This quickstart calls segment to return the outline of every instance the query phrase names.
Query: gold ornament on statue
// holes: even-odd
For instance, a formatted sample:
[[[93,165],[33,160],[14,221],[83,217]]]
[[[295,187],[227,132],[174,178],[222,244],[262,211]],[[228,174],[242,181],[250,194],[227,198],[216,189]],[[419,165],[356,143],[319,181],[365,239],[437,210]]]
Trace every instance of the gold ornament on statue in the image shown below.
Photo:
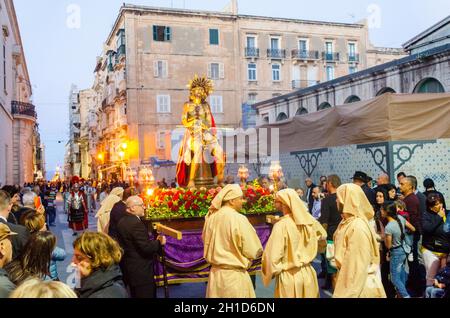
[[[188,87],[190,91],[192,91],[197,88],[202,88],[205,94],[208,96],[213,92],[213,84],[210,80],[205,77],[200,77],[196,74],[193,79],[189,82]]]

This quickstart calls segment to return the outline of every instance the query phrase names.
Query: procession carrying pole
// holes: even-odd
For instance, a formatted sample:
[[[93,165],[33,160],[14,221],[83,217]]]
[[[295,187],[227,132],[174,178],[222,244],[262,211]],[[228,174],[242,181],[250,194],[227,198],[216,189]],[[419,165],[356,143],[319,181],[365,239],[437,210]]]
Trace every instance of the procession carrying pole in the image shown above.
[[[166,235],[174,238],[178,240],[182,240],[182,232],[176,230],[169,227],[163,225],[159,223],[155,223],[153,226],[157,233],[160,234]],[[163,274],[164,288],[165,298],[169,298],[169,287],[167,275],[166,260],[165,246],[162,246],[161,251],[161,261],[163,270]]]

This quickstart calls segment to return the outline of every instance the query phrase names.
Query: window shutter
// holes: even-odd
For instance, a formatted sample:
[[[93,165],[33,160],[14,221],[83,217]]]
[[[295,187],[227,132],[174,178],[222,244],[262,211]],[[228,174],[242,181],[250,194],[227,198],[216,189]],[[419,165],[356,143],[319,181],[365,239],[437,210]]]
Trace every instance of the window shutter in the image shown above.
[[[171,27],[166,27],[165,30],[165,41],[171,41]]]
[[[156,41],[157,41],[157,35],[158,37],[157,32],[157,27],[155,24],[153,27],[153,40]]]
[[[168,78],[168,63],[167,61],[163,61],[163,74],[164,72],[163,76],[164,78]]]
[[[208,63],[207,77],[210,78],[212,77],[211,67],[211,63]]]
[[[170,95],[165,96],[166,98],[166,112],[169,113],[171,112],[171,104]]]
[[[219,77],[220,79],[224,79],[225,77],[224,71],[225,73],[224,67],[224,63],[219,63]]]
[[[153,65],[154,71],[154,77],[159,77],[158,61],[154,61]]]

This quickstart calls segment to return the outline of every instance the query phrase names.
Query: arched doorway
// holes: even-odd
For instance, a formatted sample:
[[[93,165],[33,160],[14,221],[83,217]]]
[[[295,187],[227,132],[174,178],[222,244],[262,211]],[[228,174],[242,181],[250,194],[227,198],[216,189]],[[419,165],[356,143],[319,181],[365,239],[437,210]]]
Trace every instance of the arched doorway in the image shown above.
[[[283,112],[279,114],[277,118],[277,122],[283,121],[288,119],[288,116]]]
[[[445,91],[444,87],[443,86],[437,79],[433,78],[426,78],[424,79],[418,83],[414,90],[414,93],[444,93]]]
[[[358,96],[354,95],[349,96],[345,101],[344,104],[348,104],[361,101],[361,100]]]
[[[308,114],[308,110],[306,108],[302,107],[298,109],[296,113],[296,116],[299,116],[303,115]]]
[[[321,103],[318,107],[317,110],[318,111],[319,111],[327,109],[332,107],[330,103],[326,102]]]
[[[381,89],[376,95],[376,96],[380,96],[387,93],[394,93],[395,95],[396,91],[395,90],[389,87],[385,87]]]

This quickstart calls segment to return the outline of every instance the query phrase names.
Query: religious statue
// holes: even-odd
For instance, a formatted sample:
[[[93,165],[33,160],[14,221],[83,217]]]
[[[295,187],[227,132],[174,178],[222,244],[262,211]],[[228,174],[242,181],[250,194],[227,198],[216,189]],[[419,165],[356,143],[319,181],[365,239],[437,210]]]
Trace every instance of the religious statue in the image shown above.
[[[196,75],[190,82],[188,86],[190,93],[190,101],[185,103],[183,113],[182,122],[186,130],[182,145],[181,145],[177,167],[177,182],[182,187],[208,187],[214,185],[214,177],[217,184],[221,184],[223,180],[225,161],[225,156],[216,136],[216,126],[207,98],[213,92],[213,87],[212,82],[204,77],[199,77]]]

